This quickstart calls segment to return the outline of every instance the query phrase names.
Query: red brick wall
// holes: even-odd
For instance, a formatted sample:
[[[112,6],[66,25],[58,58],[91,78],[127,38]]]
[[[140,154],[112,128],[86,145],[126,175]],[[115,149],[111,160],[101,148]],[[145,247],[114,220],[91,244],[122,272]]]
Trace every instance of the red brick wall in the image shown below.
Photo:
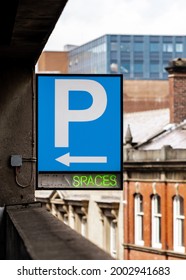
[[[170,100],[170,122],[177,123],[179,123],[186,119],[186,74],[182,74],[177,73],[169,75],[169,80]]]
[[[138,183],[138,187],[136,187],[136,182],[125,182],[124,187],[125,195],[124,199],[128,201],[124,209],[124,244],[134,244],[134,193],[139,192],[143,197],[144,206],[143,204],[144,218],[144,247],[149,248],[149,252],[141,252],[141,250],[125,249],[124,258],[127,259],[164,259],[167,257],[159,254],[154,253],[150,252],[151,246],[151,196],[153,193],[153,182],[142,182]],[[160,196],[161,200],[161,212],[162,216],[161,221],[161,236],[162,250],[173,250],[173,198],[177,193],[184,198],[186,195],[186,184],[179,184],[178,190],[176,187],[176,183],[171,183],[161,182],[156,184],[155,189],[156,193]],[[184,240],[185,242],[184,246],[186,246],[186,221],[184,224],[185,236]],[[186,207],[184,207],[184,214],[186,218]],[[177,256],[175,259],[179,259]],[[186,201],[183,202],[186,203]]]
[[[165,256],[161,255],[158,255],[151,253],[137,251],[133,251],[131,250],[129,254],[129,259],[132,260],[165,260]]]

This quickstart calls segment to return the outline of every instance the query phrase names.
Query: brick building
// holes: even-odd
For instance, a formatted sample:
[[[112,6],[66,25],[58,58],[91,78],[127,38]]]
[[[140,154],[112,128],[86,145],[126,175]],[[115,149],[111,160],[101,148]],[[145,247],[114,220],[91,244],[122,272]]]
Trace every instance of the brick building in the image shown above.
[[[158,132],[153,129],[154,123],[148,124],[147,129],[154,132],[154,135],[149,136],[143,141],[134,139],[131,132],[132,126],[132,122],[126,133],[124,155],[124,198],[126,202],[124,213],[124,259],[186,259],[186,225],[185,221],[186,213],[186,128],[186,62],[184,59],[178,59],[171,62],[167,70],[169,74],[170,100],[170,122],[166,126],[160,127]],[[161,120],[161,113],[159,117]]]
[[[68,73],[68,51],[62,51],[64,52],[58,51],[43,51],[38,61],[37,66],[37,70],[38,72],[42,72],[63,73],[63,74]]]

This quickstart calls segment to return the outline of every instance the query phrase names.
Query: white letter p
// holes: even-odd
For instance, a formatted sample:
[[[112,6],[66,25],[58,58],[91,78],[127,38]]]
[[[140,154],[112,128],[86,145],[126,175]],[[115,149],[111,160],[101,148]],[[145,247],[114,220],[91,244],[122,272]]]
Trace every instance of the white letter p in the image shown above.
[[[95,81],[91,80],[78,80],[74,79],[70,80],[63,79],[65,80],[56,79],[55,82],[55,147],[69,147],[69,122],[85,122],[94,120],[100,117],[104,112],[106,108],[107,104],[107,95],[103,86],[99,83]],[[69,91],[85,91],[91,94],[93,100],[92,104],[89,108],[81,110],[69,110]]]

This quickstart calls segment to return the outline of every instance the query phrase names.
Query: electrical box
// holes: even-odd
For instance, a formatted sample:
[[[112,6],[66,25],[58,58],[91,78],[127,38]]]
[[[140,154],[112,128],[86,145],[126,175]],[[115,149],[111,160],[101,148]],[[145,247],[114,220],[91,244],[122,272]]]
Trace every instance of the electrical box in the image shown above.
[[[14,167],[18,167],[22,166],[22,156],[20,155],[11,155],[11,166]]]

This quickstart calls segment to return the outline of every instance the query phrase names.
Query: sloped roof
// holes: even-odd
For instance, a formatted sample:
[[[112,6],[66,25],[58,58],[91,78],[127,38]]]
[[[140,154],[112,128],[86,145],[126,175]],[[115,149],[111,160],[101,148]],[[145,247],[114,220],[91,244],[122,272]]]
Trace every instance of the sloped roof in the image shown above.
[[[136,113],[124,114],[124,137],[125,137],[128,125],[130,125],[130,128],[133,139],[134,146],[139,149],[148,150],[154,150],[161,149],[163,146],[168,145],[175,149],[186,149],[186,120],[179,124],[169,124],[169,109],[161,109],[163,110],[158,110]]]
[[[132,133],[133,141],[135,143],[140,143],[145,141],[152,136],[152,134],[158,133],[165,126],[169,123],[169,109],[160,109],[162,110],[158,110],[146,111],[142,112],[128,113],[124,114],[124,122],[123,120],[124,128],[124,134],[123,132],[124,141],[125,143],[125,137],[127,130],[129,124],[131,132]]]
[[[182,123],[177,125],[173,124],[167,127],[167,129],[163,131],[160,135],[153,138],[148,142],[145,143],[139,146],[140,149],[147,150],[155,150],[160,149],[164,146],[166,145],[170,145],[173,149],[186,149],[186,121],[185,121]]]

